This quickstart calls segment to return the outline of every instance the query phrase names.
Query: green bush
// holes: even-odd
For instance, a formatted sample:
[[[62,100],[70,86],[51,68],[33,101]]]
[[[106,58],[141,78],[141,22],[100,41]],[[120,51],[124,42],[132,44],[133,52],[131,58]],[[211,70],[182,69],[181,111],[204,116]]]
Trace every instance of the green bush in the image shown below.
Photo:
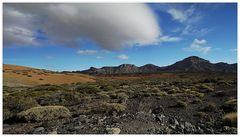
[[[187,103],[180,100],[178,100],[176,106],[177,107],[186,108],[187,107]]]
[[[211,102],[207,103],[207,104],[202,110],[206,112],[213,112],[217,110],[217,107],[215,103]]]
[[[224,103],[221,107],[225,112],[236,112],[237,110],[237,99],[231,99],[225,102]]]
[[[95,85],[81,84],[82,85],[77,85],[79,86],[75,89],[79,92],[89,94],[95,94],[102,91],[102,90],[95,86]]]
[[[36,99],[39,104],[44,106],[49,105],[58,105],[67,106],[71,106],[83,103],[87,103],[87,102],[91,101],[91,97],[88,95],[83,94],[79,92],[74,92],[74,91],[72,92],[62,92],[51,95],[44,95],[36,98]]]
[[[152,93],[153,96],[159,97],[169,95],[165,92],[160,92],[156,93]]]
[[[202,100],[199,98],[195,98],[191,103],[195,104],[202,103]]]
[[[106,102],[102,103],[102,106],[101,106],[105,111],[110,112],[116,111],[117,112],[121,112],[125,111],[126,107],[127,109],[126,105],[118,103],[107,103]]]
[[[206,92],[213,92],[214,90],[214,88],[209,84],[204,84],[206,83],[202,84],[198,86],[200,89],[205,91]]]
[[[3,107],[10,110],[11,112],[16,113],[20,112],[21,111],[26,110],[30,108],[38,106],[38,104],[35,99],[28,97],[10,96],[6,98],[4,98],[3,105],[4,103]]]
[[[204,112],[197,112],[194,116],[201,118],[204,118],[208,115]]]
[[[42,85],[36,86],[32,89],[35,91],[55,91],[62,90],[62,87],[55,85],[48,84],[44,84]]]
[[[231,99],[227,101],[226,100],[225,104],[230,105],[237,105],[237,99]]]
[[[23,111],[17,114],[17,117],[26,121],[38,121],[36,122],[42,121],[46,121],[58,119],[63,118],[71,117],[70,111],[65,107],[61,106],[40,106],[38,107],[34,107],[29,109],[25,111]]]
[[[111,91],[115,89],[112,85],[101,85],[100,88],[101,90],[106,91]]]
[[[8,109],[3,109],[3,121],[7,120],[15,115]]]
[[[188,91],[188,93],[189,93],[196,96],[197,97],[201,98],[204,97],[204,93],[202,93],[195,91]]]
[[[128,99],[130,97],[128,95],[122,92],[120,93],[115,94],[117,95],[117,98],[122,99]]]
[[[216,83],[220,86],[230,86],[232,85],[227,82],[228,81],[223,80],[221,80]]]
[[[108,99],[109,97],[108,93],[106,92],[100,92],[97,94],[101,97],[100,98],[104,99]]]
[[[228,126],[237,127],[237,113],[235,112],[231,112],[233,113],[227,113],[227,114],[223,116],[223,124]]]

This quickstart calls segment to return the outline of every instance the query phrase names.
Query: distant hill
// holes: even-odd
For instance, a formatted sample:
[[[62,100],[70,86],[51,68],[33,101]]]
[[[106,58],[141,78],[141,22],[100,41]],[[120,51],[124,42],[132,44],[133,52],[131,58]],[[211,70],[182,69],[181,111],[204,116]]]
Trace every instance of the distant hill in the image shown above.
[[[91,67],[90,69],[82,71],[78,71],[81,73],[88,74],[122,74],[141,73],[147,73],[166,72],[229,72],[236,73],[237,71],[237,64],[229,64],[221,62],[219,63],[211,63],[210,61],[200,58],[196,56],[191,56],[187,58],[186,58],[171,65],[163,67],[161,67],[151,64],[147,64],[143,66],[139,67],[136,66],[132,64],[123,64],[119,66],[107,67],[97,68]]]
[[[196,56],[191,56],[175,63],[164,68],[163,70],[168,71],[179,72],[237,72],[237,64],[218,63],[215,64],[210,62],[210,61],[200,58]]]
[[[71,73],[61,73],[50,71],[39,69],[27,67],[12,65],[4,64],[3,67],[3,85],[6,86],[16,87],[17,86],[32,86],[42,84],[59,84],[70,83],[83,82],[81,83],[90,82],[95,82],[95,78],[92,76],[87,75],[83,74]]]

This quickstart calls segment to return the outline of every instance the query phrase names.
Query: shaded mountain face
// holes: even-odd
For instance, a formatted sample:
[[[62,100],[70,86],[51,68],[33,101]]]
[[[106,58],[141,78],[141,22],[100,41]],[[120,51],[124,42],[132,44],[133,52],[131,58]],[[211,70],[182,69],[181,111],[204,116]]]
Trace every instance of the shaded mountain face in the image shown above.
[[[146,65],[139,67],[139,71],[144,73],[145,72],[156,72],[160,70],[161,68],[158,66],[151,64],[146,64]]]
[[[98,68],[91,67],[91,68],[87,70],[81,71],[82,73],[93,74],[124,74],[133,73],[137,73],[139,72],[139,68],[136,66],[132,64],[122,64],[122,65],[115,67],[103,67],[98,69]]]
[[[191,56],[187,58],[186,58],[171,65],[163,67],[161,67],[151,64],[147,64],[143,66],[139,67],[136,66],[132,64],[123,64],[119,66],[113,67],[107,67],[97,68],[91,67],[91,68],[87,70],[81,71],[81,73],[92,74],[121,74],[140,73],[147,73],[166,72],[231,72],[236,73],[237,71],[237,64],[232,64],[222,63],[222,62],[214,64],[207,60],[200,58],[196,56]]]
[[[196,56],[193,56],[186,58],[173,64],[173,65],[168,66],[163,70],[170,71],[179,71],[183,72],[188,71],[196,72],[201,71],[214,71],[214,64],[211,63],[207,60],[200,58]]]

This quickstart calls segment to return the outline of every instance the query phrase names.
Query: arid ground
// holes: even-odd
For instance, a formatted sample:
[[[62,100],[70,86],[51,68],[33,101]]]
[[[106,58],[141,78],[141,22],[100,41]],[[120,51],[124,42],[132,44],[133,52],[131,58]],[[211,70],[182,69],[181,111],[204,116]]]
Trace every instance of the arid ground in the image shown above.
[[[237,77],[236,73],[172,73],[117,75],[107,75],[91,76],[80,74],[70,73],[72,74],[54,72],[14,66],[4,66],[4,72],[3,79],[4,83],[3,92],[3,133],[6,134],[120,134],[220,134],[237,134]]]

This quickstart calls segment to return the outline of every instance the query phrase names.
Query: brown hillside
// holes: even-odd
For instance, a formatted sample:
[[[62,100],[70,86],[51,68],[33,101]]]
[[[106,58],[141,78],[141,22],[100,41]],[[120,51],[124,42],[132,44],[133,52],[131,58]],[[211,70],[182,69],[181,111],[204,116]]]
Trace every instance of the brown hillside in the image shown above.
[[[3,64],[3,85],[8,86],[32,86],[42,84],[60,84],[69,83],[84,82],[82,83],[91,82],[95,82],[95,78],[92,76],[87,75],[83,74],[71,73],[58,73],[56,72],[39,69],[38,69],[27,67],[12,65]]]

